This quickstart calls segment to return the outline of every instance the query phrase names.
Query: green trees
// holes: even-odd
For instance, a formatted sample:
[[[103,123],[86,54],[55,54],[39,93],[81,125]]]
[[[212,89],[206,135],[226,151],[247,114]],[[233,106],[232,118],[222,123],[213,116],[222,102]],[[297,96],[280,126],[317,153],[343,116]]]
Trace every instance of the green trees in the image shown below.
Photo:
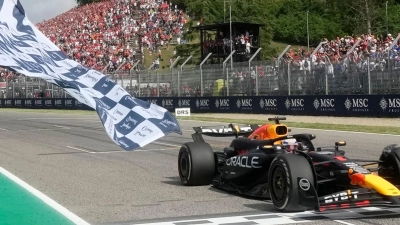
[[[227,8],[230,3],[232,7],[232,21],[259,22],[263,23],[267,26],[263,29],[263,39],[267,41],[272,40],[303,45],[307,43],[307,10],[309,13],[309,19],[310,43],[317,45],[322,38],[332,39],[338,36],[369,33],[386,35],[386,0],[279,0],[226,0]],[[209,23],[222,22],[224,14],[223,6],[225,0],[172,0],[172,2],[188,10],[191,16],[197,19],[204,18],[205,23]],[[389,33],[393,33],[397,34],[400,30],[400,0],[388,0],[388,17]],[[229,16],[228,11],[225,16]]]
[[[82,5],[88,4],[96,2],[100,2],[102,0],[74,0],[78,3],[77,4],[81,6]]]

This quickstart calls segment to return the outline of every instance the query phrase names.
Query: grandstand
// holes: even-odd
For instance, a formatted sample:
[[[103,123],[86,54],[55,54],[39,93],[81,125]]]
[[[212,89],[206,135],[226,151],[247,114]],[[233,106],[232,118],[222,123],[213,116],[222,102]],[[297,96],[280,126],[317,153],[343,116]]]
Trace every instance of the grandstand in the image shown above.
[[[323,39],[317,50],[313,48],[308,52],[303,49],[294,50],[290,49],[285,54],[279,66],[285,75],[281,75],[281,89],[283,89],[283,93],[287,93],[287,89],[282,88],[282,86],[289,86],[285,77],[288,72],[288,65],[291,65],[291,76],[297,76],[292,82],[293,89],[292,93],[296,94],[369,94],[368,82],[372,85],[373,93],[379,94],[390,93],[399,93],[400,82],[398,78],[399,59],[399,42],[390,33],[385,37],[366,34],[351,36],[338,37],[334,40]],[[330,88],[328,89],[325,81],[328,80]],[[371,75],[368,79],[368,73]]]
[[[179,43],[181,31],[183,26],[186,22],[186,16],[183,11],[179,10],[174,5],[156,0],[145,1],[135,0],[108,0],[76,7],[52,19],[36,24],[37,28],[66,54],[72,59],[83,65],[97,70],[107,74],[111,74],[119,70],[122,76],[126,75],[138,59],[140,61],[133,72],[143,70],[144,60],[144,48],[148,48],[151,52],[161,54],[164,46]],[[5,69],[0,70],[2,82],[16,81],[17,75]],[[38,87],[31,90],[37,94],[40,88]],[[36,79],[31,79],[37,85]]]
[[[185,22],[185,14],[181,11],[164,2],[157,1],[121,0],[109,0],[77,7],[50,20],[37,24],[38,29],[42,32],[72,59],[85,66],[93,68],[100,71],[111,72],[115,71],[120,65],[125,64],[121,69],[126,71],[130,69],[131,63],[136,60],[142,60],[143,65],[143,48],[148,48],[154,51],[159,47],[169,44],[180,32]]]

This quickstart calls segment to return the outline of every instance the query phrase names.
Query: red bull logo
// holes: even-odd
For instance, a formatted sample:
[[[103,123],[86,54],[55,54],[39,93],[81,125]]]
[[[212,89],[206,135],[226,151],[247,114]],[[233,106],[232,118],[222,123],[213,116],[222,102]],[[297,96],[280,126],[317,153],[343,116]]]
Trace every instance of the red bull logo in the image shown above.
[[[354,172],[353,169],[349,169],[349,177],[351,181],[350,183],[353,185],[359,185],[357,186],[365,187],[366,185],[365,179],[365,175],[363,174]]]

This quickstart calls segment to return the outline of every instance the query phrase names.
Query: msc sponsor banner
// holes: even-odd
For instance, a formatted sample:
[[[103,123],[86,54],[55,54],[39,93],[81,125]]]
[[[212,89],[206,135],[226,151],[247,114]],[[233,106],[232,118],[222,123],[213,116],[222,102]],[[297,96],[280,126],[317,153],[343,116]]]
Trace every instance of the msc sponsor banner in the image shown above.
[[[21,107],[28,108],[35,108],[35,99],[23,99],[23,106]]]
[[[361,116],[382,117],[396,117],[400,112],[400,95],[308,95],[302,96],[255,96],[233,97],[190,97],[178,98],[180,97],[141,98],[141,99],[158,105],[166,108],[171,112],[175,112],[175,108],[190,108],[192,113],[244,113],[265,114],[288,115],[332,116],[348,116],[357,117]]]
[[[377,110],[379,115],[383,117],[398,117],[400,112],[400,95],[381,95],[379,96],[375,96],[375,104],[378,105],[375,110]]]
[[[3,103],[4,107],[9,107],[10,108],[15,107],[15,105],[13,99],[4,99]]]
[[[269,96],[262,96],[257,98],[256,97],[255,106],[255,110],[259,113],[267,113],[274,114],[278,113],[278,103],[283,100],[283,99],[279,97]]]
[[[78,100],[65,98],[64,99],[60,98],[34,98],[24,99],[20,98],[22,99],[0,99],[0,107],[3,108],[21,108],[44,109],[74,109],[91,110],[95,110],[93,109],[80,103]]]
[[[185,108],[190,109],[190,113],[243,113],[262,114],[285,115],[333,116],[354,117],[397,117],[400,113],[400,95],[315,95],[311,96],[267,96],[221,97],[164,97],[140,98],[141,100],[161,106],[172,112],[180,108]],[[69,109],[92,110],[93,109],[73,98],[34,98],[30,99],[0,99],[0,107],[5,108],[27,108],[50,109]]]
[[[246,113],[265,114],[288,115],[332,116],[371,117],[397,117],[400,112],[400,95],[311,95],[303,96],[260,96],[238,97],[198,97],[184,98],[190,102],[191,113]],[[176,98],[178,101],[183,98]]]

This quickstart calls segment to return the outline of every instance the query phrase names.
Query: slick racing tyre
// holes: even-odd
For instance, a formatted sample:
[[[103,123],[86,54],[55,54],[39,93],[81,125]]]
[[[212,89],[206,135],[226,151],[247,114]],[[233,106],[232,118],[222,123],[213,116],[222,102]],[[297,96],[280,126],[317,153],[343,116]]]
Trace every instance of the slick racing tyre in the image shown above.
[[[385,179],[391,183],[396,185],[400,185],[400,146],[399,146],[395,144],[391,144],[391,145],[386,146],[383,150],[379,159],[381,161],[379,164],[378,169],[378,175]]]
[[[292,154],[284,154],[276,156],[271,164],[268,176],[268,180],[270,191],[271,199],[274,205],[278,210],[288,212],[296,212],[308,210],[303,207],[299,205],[298,177],[306,178],[313,187],[314,185],[314,181],[312,169],[306,158],[304,156]]]
[[[202,142],[190,142],[184,144],[181,148],[178,157],[178,167],[179,175],[181,180],[184,185],[193,186],[207,185],[211,184],[214,177],[216,164],[215,159],[214,153],[211,147],[208,143]]]

